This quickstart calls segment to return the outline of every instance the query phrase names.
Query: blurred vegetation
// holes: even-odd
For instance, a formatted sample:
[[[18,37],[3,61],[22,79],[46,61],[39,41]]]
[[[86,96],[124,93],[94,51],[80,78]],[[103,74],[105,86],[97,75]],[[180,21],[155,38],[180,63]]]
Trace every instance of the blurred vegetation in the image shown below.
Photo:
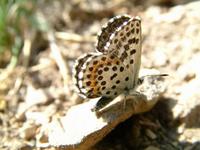
[[[31,32],[32,30],[37,31],[46,31],[47,29],[47,23],[36,13],[36,5],[37,1],[35,0],[0,0],[0,52],[0,58],[4,57],[5,53],[10,55],[9,65],[7,66],[11,66],[14,67],[17,63],[19,55],[23,46],[23,42],[26,37],[28,33],[26,32]],[[3,65],[1,64],[0,68]]]

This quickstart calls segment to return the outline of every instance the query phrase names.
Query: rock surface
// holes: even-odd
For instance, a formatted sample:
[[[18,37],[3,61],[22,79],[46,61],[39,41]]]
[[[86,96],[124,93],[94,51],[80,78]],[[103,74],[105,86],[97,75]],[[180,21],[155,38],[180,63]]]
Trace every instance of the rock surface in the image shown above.
[[[92,110],[99,99],[94,99],[87,102],[70,108],[65,116],[62,117],[57,120],[53,120],[49,125],[45,127],[48,133],[48,139],[49,145],[45,143],[38,143],[38,146],[50,145],[54,147],[58,147],[68,149],[66,150],[72,149],[81,150],[88,149],[99,141],[104,137],[120,123],[129,118],[133,115],[145,112],[150,110],[156,103],[165,90],[166,84],[164,81],[166,77],[160,75],[156,76],[152,75],[153,76],[146,76],[144,79],[143,84],[138,87],[138,91],[141,93],[127,95],[121,95],[115,99],[107,106],[103,108],[97,112],[93,112]],[[149,130],[149,134],[153,135]]]

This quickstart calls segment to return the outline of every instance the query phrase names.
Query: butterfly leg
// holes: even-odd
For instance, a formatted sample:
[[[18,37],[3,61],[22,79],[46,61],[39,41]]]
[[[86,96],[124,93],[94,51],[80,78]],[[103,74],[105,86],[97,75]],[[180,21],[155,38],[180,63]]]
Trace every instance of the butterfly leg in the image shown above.
[[[95,106],[92,110],[92,111],[96,111],[94,112],[98,111],[108,104],[108,103],[112,101],[113,98],[103,96],[103,97],[100,98],[98,102],[97,102]]]
[[[126,108],[126,106],[128,95],[131,95],[137,97],[142,94],[139,93],[141,92],[135,91],[131,91],[130,93],[130,91],[126,93],[124,98],[123,101],[123,110],[127,109]]]
[[[126,95],[123,100],[123,110],[125,110],[126,106]]]

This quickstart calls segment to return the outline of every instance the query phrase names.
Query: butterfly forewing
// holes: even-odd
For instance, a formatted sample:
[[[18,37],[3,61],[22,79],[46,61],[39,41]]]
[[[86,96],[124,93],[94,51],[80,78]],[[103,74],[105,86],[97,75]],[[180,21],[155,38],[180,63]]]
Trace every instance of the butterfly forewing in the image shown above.
[[[135,18],[131,18],[128,22],[124,22],[110,37],[110,40],[109,40],[104,48],[106,52],[116,55],[121,60],[128,70],[129,69],[132,74],[133,81],[132,86],[133,87],[134,87],[136,83],[138,78],[138,74],[140,66],[141,58],[141,20],[137,17]]]

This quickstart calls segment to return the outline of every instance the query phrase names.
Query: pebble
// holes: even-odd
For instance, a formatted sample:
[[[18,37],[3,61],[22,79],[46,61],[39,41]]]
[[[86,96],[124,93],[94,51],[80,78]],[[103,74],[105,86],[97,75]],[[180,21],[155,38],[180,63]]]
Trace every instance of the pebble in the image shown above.
[[[157,147],[153,146],[148,146],[148,147],[143,150],[161,150]]]
[[[157,138],[156,134],[152,131],[150,129],[146,129],[146,134],[149,138],[153,140]]]

